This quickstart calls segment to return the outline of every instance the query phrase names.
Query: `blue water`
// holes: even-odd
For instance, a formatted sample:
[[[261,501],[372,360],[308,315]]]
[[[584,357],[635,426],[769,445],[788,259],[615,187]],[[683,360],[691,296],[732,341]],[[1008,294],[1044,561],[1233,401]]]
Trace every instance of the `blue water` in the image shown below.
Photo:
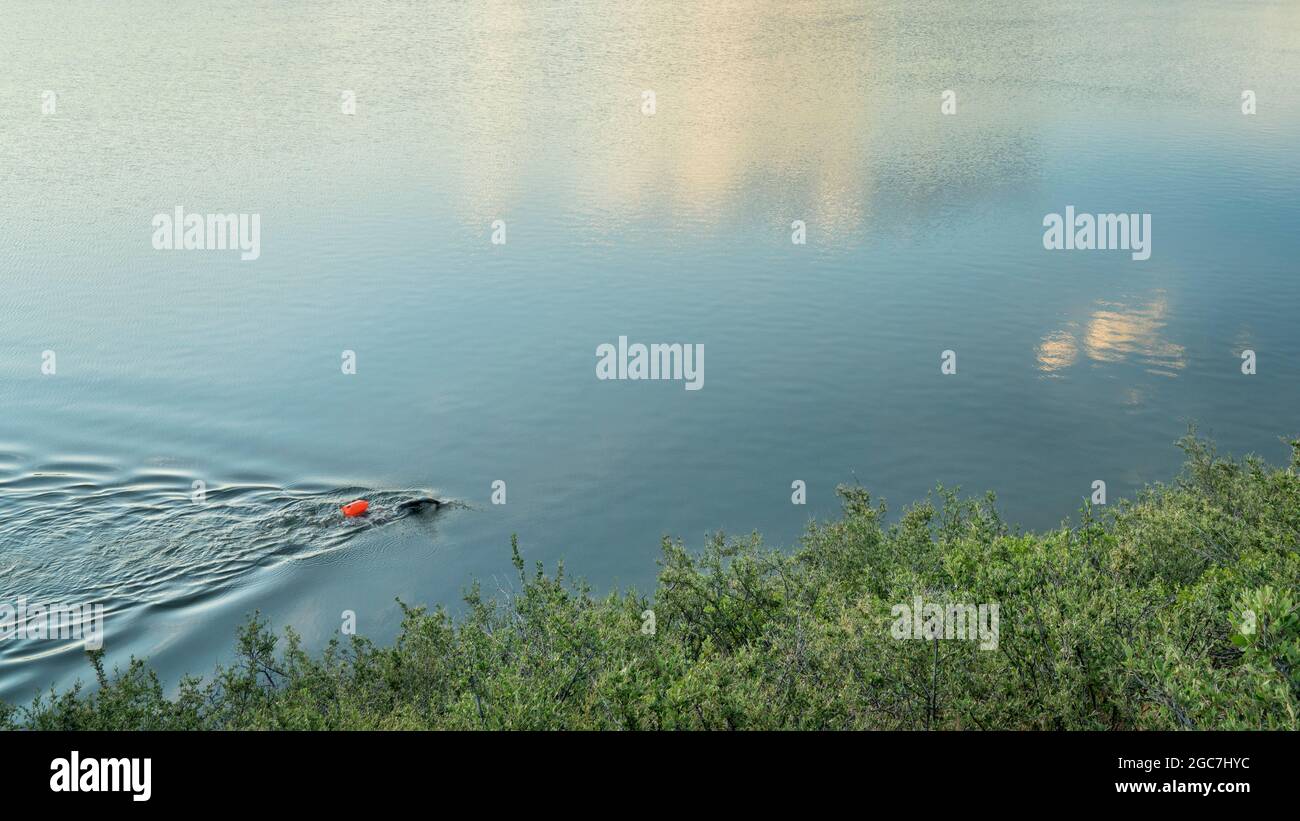
[[[1100,478],[1112,500],[1175,474],[1181,458],[1173,443],[1193,420],[1225,450],[1282,461],[1300,409],[1300,230],[1300,5],[1292,2],[866,2],[847,3],[527,4],[325,3],[302,7],[216,2],[204,6],[0,3],[0,602],[104,602],[109,664],[147,655],[168,683],[229,658],[235,627],[255,608],[319,646],[353,610],[365,635],[391,637],[401,616],[393,599],[453,605],[474,578],[491,591],[510,590],[509,535],[518,533],[525,560],[564,564],[599,590],[653,585],[662,535],[698,545],[709,531],[761,532],[772,545],[792,545],[810,519],[836,515],[835,484],[859,482],[898,508],[940,483],[996,493],[1007,520],[1040,529],[1072,516]],[[150,220],[179,206],[198,213],[260,213],[261,259],[242,263],[236,251],[155,251]],[[1065,210],[1152,213],[1152,253],[1044,251],[1042,218]],[[595,348],[618,340],[704,344],[705,383],[597,381]],[[0,640],[0,698],[16,701],[89,672],[75,641]],[[386,505],[425,492],[459,503],[432,516],[345,523],[335,506],[361,495]],[[1257,351],[1258,373],[1242,375],[1240,352]],[[957,374],[940,374],[942,350],[957,352]],[[792,481],[807,482],[807,505],[790,504]],[[807,245],[791,244],[791,221],[806,221]],[[939,113],[943,90],[956,91],[957,114]],[[1242,115],[1242,89],[1257,93],[1258,113]],[[341,113],[341,90],[356,91],[356,114]],[[341,373],[342,351],[356,351],[357,374]],[[493,481],[506,482],[506,505],[491,503]],[[496,219],[507,223],[506,245],[490,242]],[[190,502],[194,481],[208,484],[206,504]],[[641,112],[643,90],[655,91],[655,115]],[[57,354],[56,374],[41,373],[45,350]],[[42,113],[44,90],[57,93],[56,111]]]

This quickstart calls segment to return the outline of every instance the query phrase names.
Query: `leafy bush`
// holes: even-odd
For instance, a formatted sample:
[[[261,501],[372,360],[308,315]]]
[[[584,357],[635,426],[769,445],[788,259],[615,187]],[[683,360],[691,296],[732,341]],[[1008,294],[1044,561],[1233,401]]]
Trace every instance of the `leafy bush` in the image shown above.
[[[1191,434],[1181,442],[1188,461],[1180,478],[1101,511],[1084,506],[1079,524],[1039,534],[1014,533],[998,518],[992,497],[967,501],[942,488],[886,527],[886,510],[859,487],[841,487],[844,513],[836,522],[812,525],[795,552],[765,549],[758,536],[712,539],[698,556],[665,539],[658,587],[652,600],[630,592],[599,598],[558,572],[526,571],[516,543],[511,548],[521,590],[505,601],[484,597],[475,584],[463,618],[402,604],[404,624],[393,646],[380,647],[363,638],[335,639],[316,655],[304,651],[291,628],[278,638],[256,614],[239,633],[236,664],[218,668],[209,681],[187,677],[171,699],[142,661],[107,676],[99,652],[90,655],[98,686],[42,695],[25,708],[0,707],[0,727],[43,729],[518,729],[563,728],[682,729],[831,728],[1088,729],[1245,728],[1300,729],[1300,475],[1300,440],[1286,469],[1222,458]],[[900,640],[891,633],[892,608],[919,596],[929,603],[998,603],[1002,619],[995,650],[964,640]]]

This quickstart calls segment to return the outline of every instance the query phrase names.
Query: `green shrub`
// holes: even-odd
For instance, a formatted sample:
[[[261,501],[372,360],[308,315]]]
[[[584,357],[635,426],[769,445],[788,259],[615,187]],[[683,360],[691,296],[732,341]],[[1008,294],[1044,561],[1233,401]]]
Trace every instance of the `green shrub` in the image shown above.
[[[1210,445],[1189,435],[1181,444],[1188,456],[1182,476],[1101,511],[1085,506],[1078,524],[1039,534],[1014,533],[998,518],[992,497],[967,501],[942,488],[886,527],[886,510],[859,487],[840,488],[844,513],[837,521],[811,525],[796,551],[767,550],[758,536],[711,539],[697,556],[666,539],[654,598],[628,593],[599,598],[558,572],[528,571],[512,544],[520,591],[506,600],[484,597],[476,584],[467,592],[464,616],[406,606],[399,638],[386,648],[359,637],[332,641],[318,654],[305,653],[291,628],[278,638],[256,614],[239,633],[235,664],[218,668],[210,679],[186,678],[173,698],[140,660],[107,676],[99,652],[89,656],[98,686],[44,694],[24,708],[0,707],[0,726],[39,729],[573,729],[944,728],[977,729],[1300,729],[1300,476],[1300,441],[1287,468],[1220,458]],[[918,597],[937,604],[998,603],[1001,620],[996,649],[961,640],[899,640],[892,635],[892,608]]]

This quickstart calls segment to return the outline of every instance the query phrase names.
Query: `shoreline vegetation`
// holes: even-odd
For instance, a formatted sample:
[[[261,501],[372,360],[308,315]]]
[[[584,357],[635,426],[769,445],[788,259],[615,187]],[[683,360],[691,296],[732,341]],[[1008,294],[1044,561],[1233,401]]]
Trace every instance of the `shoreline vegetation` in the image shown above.
[[[666,538],[653,597],[626,591],[599,598],[563,572],[529,571],[512,544],[520,588],[504,599],[484,596],[477,583],[466,592],[467,612],[460,617],[405,605],[401,634],[387,647],[356,636],[333,640],[318,654],[306,652],[291,627],[278,636],[255,614],[237,636],[237,660],[205,678],[185,677],[173,698],[142,659],[107,673],[99,650],[88,653],[98,686],[43,694],[26,706],[0,705],[0,729],[102,730],[163,729],[1300,729],[1300,439],[1286,468],[1221,457],[1192,431],[1179,444],[1188,459],[1174,482],[1149,486],[1133,500],[1082,509],[1079,523],[1040,533],[1020,533],[999,519],[992,496],[967,500],[942,487],[886,527],[885,508],[860,487],[840,487],[844,514],[836,521],[812,524],[793,552],[764,548],[759,536],[711,539],[698,555]],[[897,638],[899,609],[919,599],[945,608],[995,604],[995,639]]]

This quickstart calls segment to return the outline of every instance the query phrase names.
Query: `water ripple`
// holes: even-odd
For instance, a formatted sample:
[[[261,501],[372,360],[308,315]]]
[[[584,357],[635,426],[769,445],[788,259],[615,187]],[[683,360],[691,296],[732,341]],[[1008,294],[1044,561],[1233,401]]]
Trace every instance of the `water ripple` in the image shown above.
[[[255,570],[340,550],[359,534],[412,514],[397,508],[402,501],[435,495],[427,489],[378,490],[364,487],[283,487],[268,483],[227,483],[206,486],[202,498],[194,499],[196,477],[182,471],[151,469],[125,474],[106,462],[70,458],[0,475],[0,601],[30,600],[104,603],[108,612],[138,604],[158,605],[217,594]],[[371,514],[360,518],[343,518],[338,506],[357,497],[371,500]]]

